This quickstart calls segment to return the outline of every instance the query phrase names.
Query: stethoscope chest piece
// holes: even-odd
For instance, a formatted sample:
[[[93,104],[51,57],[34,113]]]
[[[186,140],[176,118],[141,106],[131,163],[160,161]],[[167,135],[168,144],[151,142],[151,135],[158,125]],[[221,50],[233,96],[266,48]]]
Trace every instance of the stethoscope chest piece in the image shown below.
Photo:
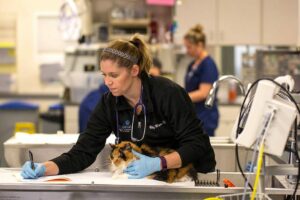
[[[137,108],[135,110],[137,111],[135,111],[138,116],[142,111],[143,109],[143,104],[139,104],[135,107]]]

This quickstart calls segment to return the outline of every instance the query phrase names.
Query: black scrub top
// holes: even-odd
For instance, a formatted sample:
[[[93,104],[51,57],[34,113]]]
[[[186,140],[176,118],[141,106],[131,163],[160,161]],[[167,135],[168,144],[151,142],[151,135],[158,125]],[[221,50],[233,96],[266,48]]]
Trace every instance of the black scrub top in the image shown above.
[[[142,100],[145,107],[145,112],[138,115],[135,122],[141,121],[141,128],[138,127],[138,123],[133,123],[133,136],[138,139],[141,139],[144,126],[144,114],[146,115],[146,132],[143,140],[137,143],[138,145],[145,143],[151,146],[169,147],[176,150],[179,154],[181,158],[183,166],[189,163],[193,163],[198,172],[206,173],[214,171],[216,163],[214,152],[210,143],[208,135],[204,133],[201,121],[197,118],[193,104],[185,90],[181,87],[167,78],[161,77],[152,77],[145,73],[141,73],[141,78],[143,87]],[[70,151],[52,160],[58,165],[60,174],[71,173],[78,172],[86,168],[94,162],[98,154],[103,148],[107,138],[112,132],[123,141],[131,141],[131,130],[133,113],[133,109],[123,96],[115,97],[109,92],[104,94],[94,111],[88,123],[87,128],[79,137],[77,142]],[[119,124],[117,127],[117,115]]]

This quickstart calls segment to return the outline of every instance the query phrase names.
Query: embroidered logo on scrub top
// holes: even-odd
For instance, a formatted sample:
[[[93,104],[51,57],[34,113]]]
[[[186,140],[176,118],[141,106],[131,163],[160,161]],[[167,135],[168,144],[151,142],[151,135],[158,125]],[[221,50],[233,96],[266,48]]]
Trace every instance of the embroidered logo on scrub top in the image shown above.
[[[130,120],[125,120],[119,129],[120,132],[130,132],[131,130],[131,124]]]
[[[165,123],[166,125],[166,121],[162,121],[162,122],[157,124],[151,125],[149,125],[149,129],[152,130],[154,130],[164,125]]]

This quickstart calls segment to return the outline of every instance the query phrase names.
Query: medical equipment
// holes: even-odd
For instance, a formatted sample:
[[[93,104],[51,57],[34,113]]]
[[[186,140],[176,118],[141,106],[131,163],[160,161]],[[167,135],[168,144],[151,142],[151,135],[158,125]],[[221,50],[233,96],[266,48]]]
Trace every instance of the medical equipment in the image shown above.
[[[233,128],[232,137],[233,141],[237,144],[236,148],[237,160],[239,164],[238,151],[238,144],[250,148],[254,147],[255,153],[254,151],[253,161],[255,160],[255,156],[259,149],[260,156],[258,156],[258,168],[262,167],[262,156],[264,152],[280,157],[282,154],[286,144],[287,138],[297,115],[296,111],[300,112],[295,100],[293,98],[290,93],[294,87],[294,82],[291,76],[282,76],[284,77],[279,77],[274,80],[270,79],[261,79],[254,82],[248,90],[243,103],[240,114]],[[206,103],[210,106],[213,104],[216,93],[217,86],[220,81],[230,78],[237,80],[235,77],[231,77],[223,76],[216,82],[214,84]],[[252,190],[253,188],[248,182],[249,178],[246,178],[240,166],[239,168],[246,181],[245,188],[245,193],[248,185]],[[258,175],[256,178],[256,183],[252,195],[252,199],[255,195],[258,183],[258,179],[262,179]],[[262,192],[264,188],[263,180],[261,180],[260,188]],[[277,172],[266,172],[270,175],[274,175]],[[256,87],[256,91],[254,92],[250,90]],[[242,83],[240,89],[243,91]],[[256,173],[259,174],[260,170],[257,170]],[[296,192],[297,187],[296,185],[295,190]],[[297,157],[299,159],[298,154]]]
[[[77,40],[80,36],[81,22],[79,16],[79,12],[77,7],[74,1],[72,0],[66,0],[62,5],[60,8],[60,12],[59,19],[60,17],[59,29],[61,30],[63,39],[66,40]]]
[[[146,112],[146,108],[142,100],[143,90],[143,86],[141,86],[141,92],[140,97],[138,103],[134,106],[133,111],[132,121],[131,125],[131,129],[130,133],[131,139],[133,142],[139,142],[143,140],[145,135],[147,123]],[[133,128],[135,120],[136,113],[141,114],[139,113],[143,112],[144,118],[144,126],[143,130],[142,137],[139,139],[133,136]],[[116,144],[118,144],[120,142],[119,123],[119,117],[117,109],[116,110],[116,116],[117,128],[116,132],[117,132],[115,143]],[[139,120],[137,125],[139,130],[143,129],[142,128],[142,122],[140,121]],[[116,99],[116,105],[118,102],[118,96]]]
[[[90,0],[65,0],[60,9],[59,20],[60,18],[59,29],[61,30],[63,39],[66,40],[78,40],[80,36],[84,35],[89,37],[93,32],[92,19],[91,8],[91,4]]]
[[[64,71],[59,72],[59,77],[62,83],[65,88],[69,88],[69,94],[70,98],[66,100],[76,103],[80,103],[83,99],[89,92],[98,88],[103,81],[103,77],[98,72],[99,68],[99,64],[100,54],[101,50],[104,48],[104,44],[81,44],[77,46],[69,46],[65,51],[65,62]],[[95,69],[95,71],[85,71],[88,69]]]
[[[294,130],[292,130],[290,131],[290,135],[288,139],[288,144],[287,142],[286,150],[290,151],[288,154],[288,159],[287,163],[294,168],[296,168],[295,167],[299,161],[295,153],[298,149],[297,148],[297,143],[299,139],[298,136],[300,132],[300,125],[297,126],[297,121],[295,124]],[[288,174],[286,177],[287,182],[291,184],[293,184],[297,183],[297,181],[298,177],[296,173],[292,174]],[[294,98],[297,103],[298,107],[300,106],[300,93],[292,93],[293,98]]]
[[[251,109],[246,109],[247,113],[243,113],[243,121],[246,123],[243,123],[244,127],[240,126],[241,124],[239,119],[233,129],[233,135],[235,138],[237,127],[240,132],[235,142],[240,145],[250,148],[255,142],[257,140],[262,129],[266,128],[263,123],[265,118],[271,113],[274,112],[274,116],[275,115],[269,125],[268,129],[265,133],[265,152],[273,155],[280,156],[282,155],[287,139],[289,132],[296,117],[296,109],[292,102],[282,97],[283,91],[279,86],[275,84],[269,80],[262,80],[257,83],[257,87],[255,92],[248,102]],[[291,77],[286,77],[286,81],[282,81],[283,79],[280,80],[281,84],[288,84],[292,90],[293,85],[290,81]]]
[[[283,75],[287,74],[291,75],[295,82],[294,91],[300,91],[300,56],[300,51],[296,49],[294,50],[289,49],[283,50],[273,49],[271,50],[258,50],[255,52],[255,56],[251,56],[253,59],[252,63],[253,63],[251,67],[247,67],[252,69],[254,73],[252,73],[257,79],[261,78],[266,77],[274,79],[279,76],[283,76]],[[245,66],[245,71],[249,71]],[[247,76],[249,74],[244,74]]]
[[[289,75],[284,77],[280,77],[274,80],[270,79],[261,79],[254,82],[249,89],[244,100],[239,117],[233,129],[233,136],[237,137],[234,143],[250,148],[254,147],[254,152],[252,162],[254,162],[256,154],[259,148],[258,167],[255,174],[260,174],[260,168],[262,165],[262,154],[265,152],[280,157],[282,154],[285,147],[288,135],[297,116],[296,111],[298,111],[300,115],[300,110],[295,100],[290,93],[293,89],[294,84],[293,80]],[[258,182],[260,180],[260,191],[264,191],[264,178],[257,176],[251,199],[254,199]],[[298,188],[299,174],[298,174],[297,183],[293,195],[294,197]],[[250,94],[250,100],[247,98],[254,86],[257,87],[255,92]],[[277,172],[268,172],[267,166],[264,171],[270,175],[275,175]],[[249,178],[246,178],[245,193],[248,184]],[[298,159],[299,159],[298,151],[295,152]],[[247,103],[245,108],[244,106],[246,101]],[[300,171],[300,166],[298,163],[298,167]],[[241,172],[243,174],[242,169]]]

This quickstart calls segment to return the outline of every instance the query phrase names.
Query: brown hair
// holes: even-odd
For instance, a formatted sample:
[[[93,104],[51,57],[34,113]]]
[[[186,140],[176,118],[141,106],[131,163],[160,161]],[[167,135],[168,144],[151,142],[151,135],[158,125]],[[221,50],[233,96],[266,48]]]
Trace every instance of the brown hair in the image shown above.
[[[205,45],[206,47],[206,37],[203,31],[203,27],[199,24],[195,25],[194,27],[190,28],[190,30],[185,34],[184,39],[185,39],[192,43],[193,44],[197,44],[202,43],[204,47]]]
[[[104,50],[101,55],[100,60],[106,60],[108,59],[113,61],[117,63],[119,66],[128,68],[130,69],[134,64],[138,65],[140,69],[140,73],[144,71],[148,73],[150,68],[152,65],[152,58],[149,50],[147,45],[144,40],[143,40],[139,34],[135,34],[130,40],[116,40],[112,42],[108,45],[108,48],[116,50],[126,55],[132,59],[125,58],[125,56],[121,56],[117,54],[110,52]],[[138,60],[135,64],[133,60]]]

